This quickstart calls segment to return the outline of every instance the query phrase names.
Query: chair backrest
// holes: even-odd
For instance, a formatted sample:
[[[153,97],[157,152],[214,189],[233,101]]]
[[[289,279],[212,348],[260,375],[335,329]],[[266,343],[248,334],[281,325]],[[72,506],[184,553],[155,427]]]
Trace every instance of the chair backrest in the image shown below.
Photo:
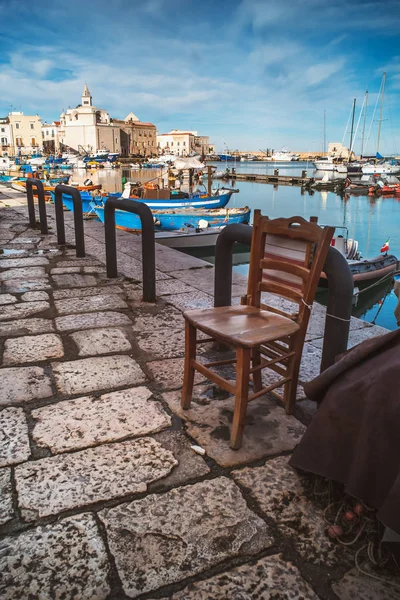
[[[254,306],[261,306],[261,292],[268,292],[278,295],[298,304],[299,308],[296,319],[300,325],[305,317],[308,323],[309,312],[308,308],[313,302],[321,273],[334,232],[334,227],[321,227],[298,216],[287,218],[269,219],[256,209],[254,217],[248,288],[248,303]]]

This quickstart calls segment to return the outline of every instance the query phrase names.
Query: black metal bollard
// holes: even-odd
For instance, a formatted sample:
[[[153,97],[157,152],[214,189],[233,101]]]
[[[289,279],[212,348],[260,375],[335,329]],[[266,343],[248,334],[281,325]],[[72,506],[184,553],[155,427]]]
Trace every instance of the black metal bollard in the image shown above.
[[[116,233],[115,228],[115,209],[130,212],[139,216],[141,222],[142,232],[142,266],[143,288],[143,300],[146,302],[155,302],[156,298],[155,267],[155,237],[153,216],[149,207],[145,204],[131,200],[108,197],[105,203],[104,213],[105,217],[105,237],[106,255],[107,277],[114,278],[118,276],[117,267]]]
[[[64,245],[66,244],[62,194],[65,194],[72,197],[74,210],[75,242],[77,257],[85,257],[84,229],[83,222],[82,200],[78,189],[68,185],[58,184],[55,189],[55,208],[57,232],[57,240],[59,245]]]
[[[354,284],[352,274],[345,258],[339,251],[330,246],[328,253],[323,269],[326,275],[328,283],[328,295],[327,310],[325,324],[322,359],[321,364],[321,372],[325,370],[334,363],[337,356],[347,350],[347,346],[350,324],[353,293]]]
[[[42,181],[34,178],[28,178],[26,182],[29,222],[31,227],[36,228],[36,221],[34,203],[34,195],[33,188],[36,188],[36,193],[38,197],[39,215],[40,229],[42,234],[48,234],[47,217],[44,194],[44,189]]]
[[[351,313],[353,289],[353,278],[346,260],[335,248],[330,247],[323,269],[328,279],[328,298],[321,366],[321,372],[333,364],[337,355],[346,351],[347,347]],[[232,256],[234,243],[238,242],[251,245],[252,229],[251,225],[233,224],[225,227],[218,237],[216,247],[215,258],[214,307],[231,306],[232,278]]]

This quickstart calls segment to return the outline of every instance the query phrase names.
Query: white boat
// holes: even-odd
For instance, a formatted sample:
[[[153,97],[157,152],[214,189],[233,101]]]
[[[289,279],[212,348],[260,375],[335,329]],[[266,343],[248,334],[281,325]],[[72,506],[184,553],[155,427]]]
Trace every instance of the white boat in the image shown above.
[[[381,174],[388,175],[392,175],[400,172],[400,164],[392,164],[383,162],[385,163],[376,163],[378,164],[371,163],[367,163],[362,166],[362,173],[365,175]]]
[[[265,158],[266,161],[287,162],[295,161],[299,160],[300,155],[292,152],[290,152],[286,149],[284,147],[281,151],[277,152],[275,152],[272,156],[268,157]]]
[[[340,173],[347,173],[347,166],[342,163],[336,163],[331,159],[323,159],[312,162],[317,170],[330,171]]]
[[[187,228],[175,231],[155,232],[155,242],[171,248],[183,248],[188,249],[192,248],[209,247],[215,246],[219,233],[224,229],[224,225],[219,227],[209,227],[202,229]]]

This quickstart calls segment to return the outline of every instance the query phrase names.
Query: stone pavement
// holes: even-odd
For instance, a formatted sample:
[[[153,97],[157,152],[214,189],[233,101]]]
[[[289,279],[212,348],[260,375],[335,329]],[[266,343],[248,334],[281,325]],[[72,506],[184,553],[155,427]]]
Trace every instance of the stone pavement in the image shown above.
[[[77,258],[72,247],[58,248],[54,234],[44,236],[28,227],[26,200],[3,186],[0,195],[0,413],[0,599],[122,599],[130,598],[215,599],[395,599],[398,593],[390,586],[368,578],[354,569],[353,555],[328,541],[322,510],[308,496],[306,480],[287,465],[288,457],[301,437],[312,408],[299,384],[298,418],[288,415],[270,398],[261,398],[250,405],[242,450],[233,452],[228,445],[233,399],[198,377],[192,409],[182,412],[179,405],[184,349],[182,308],[212,306],[213,268],[197,259],[157,245],[157,303],[149,306],[141,301],[140,238],[118,231],[118,263],[120,278],[106,279],[103,225],[85,221],[86,258]],[[318,374],[325,308],[314,305],[300,376],[302,383]],[[350,344],[385,330],[352,319]],[[234,276],[234,301],[245,291],[245,278]],[[68,241],[73,242],[72,216],[65,212]],[[198,348],[204,359],[216,354],[207,343]],[[49,207],[49,224],[55,232],[54,211]],[[198,454],[192,445],[203,447],[205,455]]]

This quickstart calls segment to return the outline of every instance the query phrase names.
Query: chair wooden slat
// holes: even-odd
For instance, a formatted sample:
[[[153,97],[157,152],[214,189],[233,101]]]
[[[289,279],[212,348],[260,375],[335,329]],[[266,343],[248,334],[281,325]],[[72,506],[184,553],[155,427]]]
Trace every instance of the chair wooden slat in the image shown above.
[[[302,301],[303,295],[299,289],[295,289],[294,287],[286,285],[270,280],[267,282],[261,281],[258,286],[258,292],[270,292],[282,296],[299,304]]]
[[[296,281],[300,281],[302,284],[302,281],[307,280],[310,274],[310,269],[307,268],[294,263],[283,260],[267,258],[261,259],[261,266],[263,270],[273,271],[273,273],[278,272],[283,272],[283,274],[293,275]],[[288,281],[292,281],[289,278]]]

